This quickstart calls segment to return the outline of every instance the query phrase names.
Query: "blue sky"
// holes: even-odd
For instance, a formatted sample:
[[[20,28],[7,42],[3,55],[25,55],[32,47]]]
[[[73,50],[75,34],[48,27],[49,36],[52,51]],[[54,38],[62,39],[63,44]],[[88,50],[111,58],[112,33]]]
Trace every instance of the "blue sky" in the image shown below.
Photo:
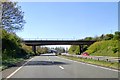
[[[17,5],[20,5],[22,10],[24,13],[24,18],[26,21],[26,23],[23,30],[18,32],[17,31],[17,35],[23,38],[53,38],[58,39],[56,38],[63,39],[61,38],[65,39],[69,38],[70,39],[80,39],[91,36],[93,37],[98,36],[102,34],[113,33],[118,30],[118,18],[118,7],[117,3],[113,2],[21,2]]]

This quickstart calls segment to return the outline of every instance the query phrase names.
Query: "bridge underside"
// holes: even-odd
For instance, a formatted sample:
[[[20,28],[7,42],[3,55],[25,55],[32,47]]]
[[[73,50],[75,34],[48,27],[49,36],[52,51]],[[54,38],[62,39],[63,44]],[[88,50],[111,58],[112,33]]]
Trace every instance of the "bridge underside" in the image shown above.
[[[92,41],[78,40],[26,40],[22,41],[27,45],[29,46],[33,46],[33,50],[36,54],[36,46],[49,45],[79,45],[80,49],[80,55],[83,51],[83,45],[90,45],[94,43],[96,41]]]

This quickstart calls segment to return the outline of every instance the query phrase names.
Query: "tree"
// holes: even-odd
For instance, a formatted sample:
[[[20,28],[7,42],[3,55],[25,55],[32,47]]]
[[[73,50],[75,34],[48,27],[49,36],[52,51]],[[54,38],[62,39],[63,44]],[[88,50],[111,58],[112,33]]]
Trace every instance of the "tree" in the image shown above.
[[[69,53],[71,54],[75,54],[76,52],[77,47],[80,47],[76,45],[71,45],[71,47],[69,49]]]
[[[96,36],[93,38],[93,40],[100,41],[100,37]]]
[[[100,40],[104,40],[105,37],[103,33],[100,37]]]
[[[94,38],[90,37],[87,37],[83,40],[92,40]]]
[[[48,52],[48,48],[46,47],[39,47],[41,46],[37,47],[37,53],[39,54],[43,53],[47,53]]]
[[[113,38],[113,34],[106,34],[104,39],[107,40],[111,40]]]
[[[65,48],[63,47],[56,47],[55,50],[59,53],[64,53],[65,52]]]
[[[48,52],[48,48],[46,47],[44,47],[43,50],[44,53],[47,53]]]
[[[2,18],[0,23],[1,23],[3,29],[7,30],[9,32],[16,32],[14,31],[23,29],[24,23],[25,25],[25,20],[23,19],[24,17],[24,12],[22,12],[21,7],[17,5],[17,2],[2,2]]]
[[[114,37],[115,40],[120,40],[120,32],[118,31],[116,31]]]

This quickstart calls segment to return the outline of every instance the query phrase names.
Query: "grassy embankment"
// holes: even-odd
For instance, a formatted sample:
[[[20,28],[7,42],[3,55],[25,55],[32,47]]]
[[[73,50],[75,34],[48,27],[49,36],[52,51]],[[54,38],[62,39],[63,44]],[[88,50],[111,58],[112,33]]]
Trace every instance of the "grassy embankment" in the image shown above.
[[[120,53],[119,52],[120,49],[118,49],[119,47],[118,48],[119,41],[117,40],[105,40],[107,41],[102,41],[96,42],[89,47],[87,48],[89,49],[85,51],[88,52],[90,56],[104,56],[115,57],[119,57]],[[98,60],[88,59],[73,57],[63,56],[61,57],[68,58],[69,59],[78,61],[88,63],[97,65],[107,67],[116,69],[120,69],[119,65],[120,67],[120,63],[116,62],[112,62],[102,61],[99,60],[98,62]]]
[[[1,66],[2,70],[3,70],[10,67],[15,66],[16,66],[17,63],[23,61],[27,59],[34,54],[32,51],[31,47],[27,46],[22,43],[20,38],[16,35],[12,33],[8,33],[8,32],[4,30],[0,30],[2,31],[2,38],[1,36],[2,42],[2,57],[1,55],[2,62]]]
[[[119,41],[117,40],[105,40],[107,41],[102,41],[96,42],[90,46],[86,52],[87,52],[91,55],[96,56],[104,56],[117,57],[120,55],[119,51],[120,49],[117,48],[119,48],[118,44],[119,46]]]

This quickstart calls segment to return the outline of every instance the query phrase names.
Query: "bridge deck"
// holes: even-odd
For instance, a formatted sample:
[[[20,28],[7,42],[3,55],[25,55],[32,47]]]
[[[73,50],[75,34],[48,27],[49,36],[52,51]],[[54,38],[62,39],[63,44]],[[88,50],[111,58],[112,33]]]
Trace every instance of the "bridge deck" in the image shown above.
[[[79,40],[23,40],[23,42],[27,45],[31,46],[36,45],[36,46],[41,45],[89,45],[97,41],[90,40],[92,41]]]

